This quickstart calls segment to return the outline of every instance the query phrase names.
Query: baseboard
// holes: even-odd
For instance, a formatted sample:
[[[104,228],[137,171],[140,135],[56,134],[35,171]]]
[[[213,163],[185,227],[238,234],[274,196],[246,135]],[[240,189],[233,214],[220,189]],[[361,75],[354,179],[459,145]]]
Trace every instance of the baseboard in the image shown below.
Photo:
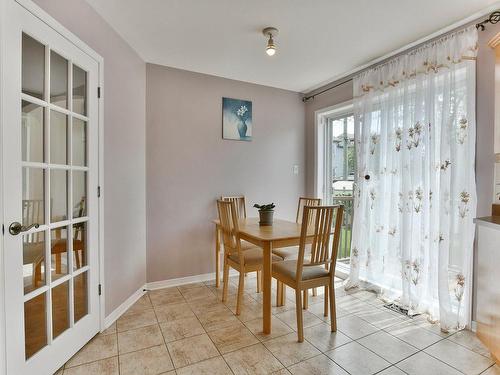
[[[104,329],[109,327],[121,316],[140,298],[144,295],[145,291],[146,285],[143,286],[136,291],[120,305],[105,318],[104,323]]]
[[[146,283],[146,290],[152,290],[165,288],[178,286],[193,283],[210,281],[215,279],[215,272],[209,273],[178,278],[158,281]],[[229,275],[232,276],[237,276],[238,272],[234,270],[230,270]]]
[[[471,322],[471,331],[475,333],[477,332],[477,322],[473,320]]]

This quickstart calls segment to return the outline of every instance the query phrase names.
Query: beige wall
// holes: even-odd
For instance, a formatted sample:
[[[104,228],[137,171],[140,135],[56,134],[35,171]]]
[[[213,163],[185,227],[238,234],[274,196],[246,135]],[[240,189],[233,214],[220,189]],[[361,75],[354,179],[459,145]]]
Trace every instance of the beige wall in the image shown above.
[[[147,64],[147,278],[151,282],[214,272],[214,228],[210,221],[217,216],[215,199],[222,194],[246,194],[249,216],[256,216],[256,210],[250,207],[255,203],[276,202],[276,216],[294,220],[298,196],[304,193],[305,143],[304,106],[298,93],[155,65]],[[253,104],[253,142],[222,140],[222,96],[251,100]],[[299,165],[299,176],[292,175],[293,164]]]
[[[34,0],[37,4],[87,44],[104,58],[104,173],[105,177],[103,195],[105,199],[104,208],[104,219],[105,235],[104,242],[106,315],[110,313],[146,282],[145,194],[145,63],[105,21],[83,0]]]

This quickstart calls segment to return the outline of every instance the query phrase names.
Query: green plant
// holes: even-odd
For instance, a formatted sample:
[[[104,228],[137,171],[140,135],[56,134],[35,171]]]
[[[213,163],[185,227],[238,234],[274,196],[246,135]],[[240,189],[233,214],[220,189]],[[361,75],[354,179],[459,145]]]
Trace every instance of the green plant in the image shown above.
[[[265,205],[254,204],[253,208],[254,207],[256,208],[260,211],[270,211],[274,210],[275,206],[274,203],[270,203],[272,204],[263,204]]]

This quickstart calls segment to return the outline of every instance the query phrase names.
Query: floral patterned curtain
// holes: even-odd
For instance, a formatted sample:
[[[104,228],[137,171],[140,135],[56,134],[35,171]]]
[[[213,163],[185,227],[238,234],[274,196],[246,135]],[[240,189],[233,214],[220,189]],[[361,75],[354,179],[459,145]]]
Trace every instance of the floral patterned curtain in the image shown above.
[[[354,110],[358,171],[355,200],[350,276],[346,286],[353,287],[364,281],[378,288],[384,298],[395,302],[409,310],[409,314],[428,312],[433,320],[440,320],[443,331],[463,327],[469,322],[474,230],[473,220],[476,208],[475,168],[475,60],[477,45],[477,30],[471,27],[443,38],[367,71],[354,79]]]

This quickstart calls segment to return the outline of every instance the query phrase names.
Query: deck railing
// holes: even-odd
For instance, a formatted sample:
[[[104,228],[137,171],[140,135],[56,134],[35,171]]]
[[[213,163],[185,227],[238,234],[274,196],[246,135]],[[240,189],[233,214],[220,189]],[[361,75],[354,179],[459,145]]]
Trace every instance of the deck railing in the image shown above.
[[[334,205],[338,204],[342,204],[344,206],[344,210],[343,221],[341,229],[341,234],[337,258],[337,261],[345,263],[348,263],[350,259],[351,246],[352,234],[353,210],[353,196],[333,196],[332,199]]]

